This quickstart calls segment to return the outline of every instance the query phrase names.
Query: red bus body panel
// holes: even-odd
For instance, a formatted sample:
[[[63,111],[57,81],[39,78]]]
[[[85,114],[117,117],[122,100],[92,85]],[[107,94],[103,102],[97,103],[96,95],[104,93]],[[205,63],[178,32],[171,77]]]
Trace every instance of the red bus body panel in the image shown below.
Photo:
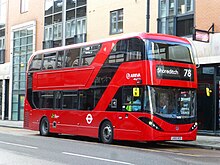
[[[171,124],[151,114],[145,113],[115,112],[109,112],[105,111],[117,91],[121,86],[132,85],[137,85],[137,81],[133,78],[127,76],[128,72],[130,74],[139,75],[142,81],[141,85],[164,86],[168,86],[184,88],[197,89],[197,77],[195,65],[191,64],[175,62],[156,61],[145,60],[141,61],[126,62],[121,64],[102,96],[95,108],[91,111],[69,110],[32,109],[26,98],[25,101],[25,116],[24,127],[33,130],[39,130],[40,121],[44,116],[48,118],[50,125],[50,132],[86,136],[99,138],[99,129],[101,124],[104,120],[108,120],[112,123],[114,131],[114,139],[119,140],[151,141],[158,141],[171,140],[172,137],[180,137],[184,140],[195,140],[196,138],[197,128],[190,132],[190,130],[194,123],[186,124]],[[115,40],[103,41],[101,50],[98,53],[90,66],[84,66],[77,68],[65,68],[61,70],[55,70],[36,72],[33,73],[33,91],[54,90],[70,90],[89,89],[111,51],[113,47],[120,38]],[[194,72],[194,81],[158,79],[156,76],[156,65],[183,67],[192,69]],[[168,36],[156,34],[148,34],[142,33],[134,37],[149,39],[162,40],[185,43],[186,44],[190,44],[187,40],[172,36]],[[151,119],[157,123],[164,131],[157,131],[137,118],[146,117]],[[88,114],[92,115],[92,121],[89,125],[87,120]],[[67,49],[71,47],[68,46],[62,49]],[[50,51],[57,50],[56,47]],[[56,122],[56,126],[52,125]],[[47,52],[47,50],[41,52]]]

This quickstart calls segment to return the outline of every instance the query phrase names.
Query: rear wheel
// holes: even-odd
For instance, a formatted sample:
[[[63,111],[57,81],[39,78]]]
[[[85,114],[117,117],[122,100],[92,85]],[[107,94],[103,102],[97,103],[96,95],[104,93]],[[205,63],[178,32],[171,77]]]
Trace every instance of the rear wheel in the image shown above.
[[[106,121],[101,125],[100,132],[100,138],[101,142],[109,144],[112,143],[113,139],[113,128],[111,122],[107,121]]]
[[[45,117],[41,120],[40,127],[40,135],[44,136],[48,136],[49,134],[49,122],[47,118]]]

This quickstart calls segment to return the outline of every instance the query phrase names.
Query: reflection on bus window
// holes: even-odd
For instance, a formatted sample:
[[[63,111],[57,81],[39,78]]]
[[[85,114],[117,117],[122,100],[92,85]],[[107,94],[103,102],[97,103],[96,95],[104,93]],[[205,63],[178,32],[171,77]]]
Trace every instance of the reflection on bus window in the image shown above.
[[[195,97],[196,99],[195,91],[193,90],[187,89],[189,90],[177,88],[168,88],[150,87],[151,92],[151,96],[153,108],[154,113],[164,117],[170,117],[177,118],[175,117],[185,118],[194,117],[196,116],[196,112]]]
[[[53,96],[53,92],[51,91],[47,91],[49,92],[41,92],[41,108],[52,109],[53,108],[53,104],[54,103],[53,99],[54,101]]]
[[[178,43],[173,43],[158,41],[148,41],[148,59],[164,60],[171,61],[178,61],[192,63],[191,55],[191,51],[189,47],[189,45]]]
[[[95,44],[97,45],[86,46],[88,47],[83,47],[81,50],[82,54],[81,52],[81,65],[90,65],[98,52],[100,50],[101,46],[101,44]]]
[[[116,45],[114,47],[109,57],[109,60],[105,62],[107,63],[121,63],[125,61],[133,61],[142,60],[144,57],[144,42],[136,38],[132,38],[130,39],[122,40],[118,41]]]
[[[57,55],[57,61],[56,68],[62,68],[63,67],[64,57],[64,51],[59,51]]]
[[[32,71],[40,70],[41,69],[42,59],[42,54],[39,54],[35,56],[32,61],[30,65],[29,70]]]
[[[63,101],[62,108],[65,109],[78,109],[78,98],[77,91],[67,91],[63,92]]]
[[[123,108],[125,111],[134,112],[138,112],[143,111],[143,99],[144,101],[143,92],[143,87],[140,87],[140,92],[138,96],[133,95],[133,88],[135,87],[124,87],[123,90],[123,94],[122,98],[124,98],[123,103]]]
[[[72,67],[79,66],[79,60],[80,52],[80,48],[74,48],[76,49],[71,49],[66,51],[65,68],[66,67]]]
[[[62,96],[62,92],[61,91],[58,91],[54,92],[54,98],[55,102],[54,100],[55,106],[54,104],[55,109],[61,109]]]
[[[43,65],[43,70],[48,69],[55,69],[56,61],[56,53],[51,53],[47,54],[44,54]]]

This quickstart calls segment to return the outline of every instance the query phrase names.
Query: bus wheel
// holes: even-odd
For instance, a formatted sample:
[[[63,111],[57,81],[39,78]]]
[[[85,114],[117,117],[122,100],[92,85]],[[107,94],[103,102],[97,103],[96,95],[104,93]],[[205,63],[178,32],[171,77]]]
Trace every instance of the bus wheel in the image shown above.
[[[41,120],[40,127],[40,135],[44,136],[48,136],[49,134],[49,122],[47,118],[45,117]]]
[[[106,121],[101,125],[100,134],[100,138],[101,142],[109,144],[112,143],[113,139],[113,128],[111,122],[107,121]]]

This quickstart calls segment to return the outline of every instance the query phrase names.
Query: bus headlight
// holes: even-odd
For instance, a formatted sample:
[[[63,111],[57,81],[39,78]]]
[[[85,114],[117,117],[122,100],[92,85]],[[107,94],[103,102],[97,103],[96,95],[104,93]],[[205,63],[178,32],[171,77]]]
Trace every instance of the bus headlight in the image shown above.
[[[150,119],[145,117],[140,117],[139,119],[146,124],[155,129],[159,131],[163,131],[163,129],[158,125]]]
[[[190,131],[194,130],[198,127],[198,123],[196,121],[191,128],[190,130],[192,130]]]

